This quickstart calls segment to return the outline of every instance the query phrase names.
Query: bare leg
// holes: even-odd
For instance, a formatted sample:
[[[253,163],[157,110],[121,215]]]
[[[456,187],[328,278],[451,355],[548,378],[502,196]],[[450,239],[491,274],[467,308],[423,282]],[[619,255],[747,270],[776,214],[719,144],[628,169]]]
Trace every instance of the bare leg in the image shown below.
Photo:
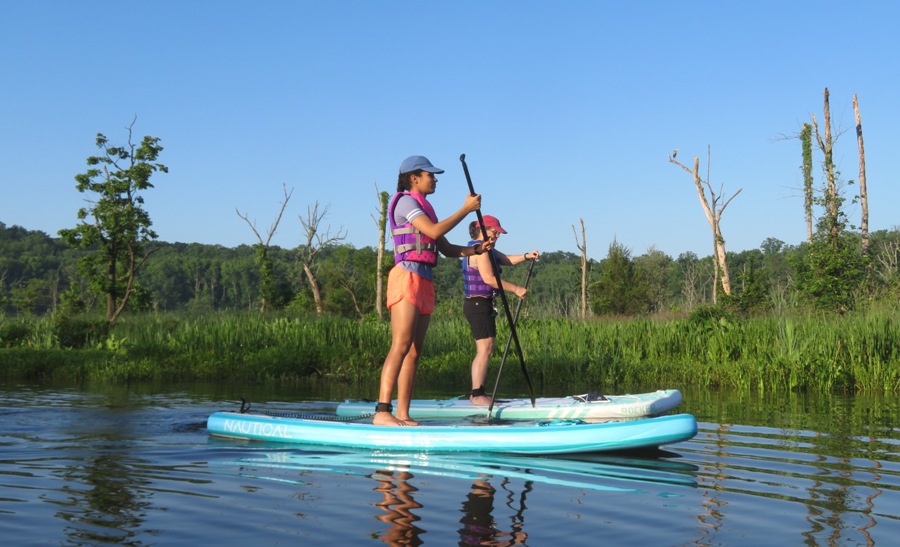
[[[495,341],[494,337],[475,340],[476,354],[472,362],[471,373],[472,388],[473,390],[483,386],[487,371],[490,357],[493,351]],[[470,403],[475,406],[490,406],[490,397],[486,396],[470,396]]]
[[[415,366],[417,358],[413,361],[413,367],[406,367],[408,355],[412,350],[419,317],[417,308],[408,301],[404,300],[393,305],[391,309],[392,342],[391,347],[384,361],[379,392],[379,402],[391,402],[394,390],[399,378],[406,378],[400,380],[400,389],[408,389],[406,396],[410,398],[411,386],[404,388],[404,384],[409,384],[415,375]],[[403,421],[396,418],[389,412],[376,412],[372,422],[377,425],[406,425]],[[404,415],[408,417],[409,400],[407,399]],[[408,369],[412,368],[411,377]]]
[[[395,416],[409,425],[418,425],[418,423],[410,418],[409,412],[418,364],[424,342],[430,323],[431,315],[418,315],[414,339],[412,346],[405,356],[398,380],[398,403]]]

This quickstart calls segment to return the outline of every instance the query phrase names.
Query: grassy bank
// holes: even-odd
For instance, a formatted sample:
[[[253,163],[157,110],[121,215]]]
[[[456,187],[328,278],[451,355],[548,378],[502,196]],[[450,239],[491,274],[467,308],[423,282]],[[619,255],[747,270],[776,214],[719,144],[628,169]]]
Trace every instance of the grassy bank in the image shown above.
[[[517,332],[535,387],[566,385],[612,390],[621,385],[670,387],[701,386],[784,391],[805,390],[900,393],[900,331],[892,310],[870,310],[842,317],[821,315],[770,316],[743,320],[722,316],[673,320],[577,321],[562,319],[522,319]],[[128,316],[109,333],[82,325],[75,337],[71,327],[50,319],[16,320],[5,318],[0,323],[0,378],[29,380],[154,381],[225,380],[255,382],[293,382],[316,376],[347,382],[376,382],[391,339],[388,322],[357,322],[330,318],[318,319],[265,316],[249,313],[228,313],[194,317],[171,315]],[[452,392],[465,392],[473,347],[465,319],[434,316],[419,373],[428,382],[446,382]],[[504,369],[504,382],[521,386],[523,379],[513,347]],[[489,379],[496,374],[508,332],[502,322]]]

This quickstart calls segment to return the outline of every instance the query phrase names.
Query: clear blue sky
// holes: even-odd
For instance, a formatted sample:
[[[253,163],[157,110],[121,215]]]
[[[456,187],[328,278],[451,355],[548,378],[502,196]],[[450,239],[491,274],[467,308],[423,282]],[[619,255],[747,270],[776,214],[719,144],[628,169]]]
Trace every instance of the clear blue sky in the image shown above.
[[[698,155],[704,175],[711,148],[710,179],[724,199],[743,189],[724,212],[722,226],[729,252],[754,249],[770,236],[795,245],[805,240],[799,141],[791,138],[814,113],[822,121],[824,87],[830,88],[835,129],[842,132],[834,154],[844,179],[857,180],[858,168],[852,97],[859,96],[866,145],[871,230],[900,226],[897,149],[900,122],[898,70],[900,4],[893,2],[773,1],[390,1],[175,1],[133,2],[37,1],[0,3],[0,222],[49,233],[73,226],[84,196],[75,190],[74,175],[85,171],[98,131],[120,145],[135,114],[135,142],[147,134],[160,138],[169,174],[157,174],[144,199],[161,241],[235,245],[255,243],[255,236],[235,210],[246,213],[264,235],[279,211],[283,184],[295,191],[272,244],[292,248],[302,241],[300,217],[316,202],[330,211],[322,225],[347,231],[347,242],[359,247],[377,244],[375,187],[394,193],[398,166],[406,155],[424,154],[445,171],[431,200],[441,218],[461,206],[467,187],[458,157],[464,152],[485,213],[498,216],[508,231],[500,249],[578,252],[572,226],[585,219],[590,257],[602,259],[614,239],[639,256],[653,245],[674,258],[685,251],[711,255],[711,233],[689,174],[667,161],[673,148],[687,165]],[[463,223],[448,235],[452,242],[465,243],[467,236]],[[848,203],[850,221],[859,224],[859,208]]]

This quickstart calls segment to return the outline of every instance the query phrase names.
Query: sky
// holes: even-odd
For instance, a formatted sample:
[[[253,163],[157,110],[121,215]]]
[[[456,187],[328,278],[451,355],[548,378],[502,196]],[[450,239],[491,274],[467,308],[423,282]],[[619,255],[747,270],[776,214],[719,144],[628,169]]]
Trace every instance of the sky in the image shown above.
[[[852,99],[858,97],[865,143],[871,231],[900,226],[900,165],[894,160],[900,126],[897,22],[900,2],[730,1],[479,0],[183,1],[126,2],[37,0],[0,2],[0,222],[57,236],[58,230],[77,226],[77,211],[93,196],[77,192],[74,177],[87,170],[86,159],[98,153],[95,136],[102,132],[113,145],[126,145],[131,124],[135,144],[147,135],[159,138],[168,173],[155,173],[143,199],[160,241],[236,246],[258,242],[244,215],[266,240],[281,207],[285,190],[293,192],[270,244],[292,249],[305,241],[301,220],[315,204],[327,212],[319,227],[357,247],[377,245],[378,191],[395,192],[399,165],[408,155],[424,155],[444,171],[430,200],[441,219],[461,208],[468,189],[459,157],[464,153],[476,192],[482,195],[482,213],[497,216],[507,231],[497,246],[506,253],[563,251],[577,253],[583,220],[589,257],[602,260],[614,241],[638,257],[654,247],[674,258],[688,251],[702,257],[712,254],[712,234],[690,174],[668,161],[672,151],[689,168],[697,156],[703,176],[727,205],[720,221],[728,252],[756,249],[770,237],[794,246],[805,239],[799,130],[814,117],[823,123],[823,91],[828,87],[836,140],[834,157],[844,181],[858,180],[859,166]],[[468,218],[447,235],[451,243],[466,244]],[[851,224],[860,224],[860,208],[848,199],[846,209]]]

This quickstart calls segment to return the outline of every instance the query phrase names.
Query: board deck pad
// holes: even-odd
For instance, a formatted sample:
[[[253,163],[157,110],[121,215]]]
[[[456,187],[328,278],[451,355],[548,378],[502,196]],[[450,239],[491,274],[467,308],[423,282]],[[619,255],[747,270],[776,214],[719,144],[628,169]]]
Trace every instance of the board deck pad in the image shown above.
[[[533,408],[530,399],[516,399],[497,401],[491,410],[491,417],[506,420],[540,420],[545,419],[580,420],[590,420],[614,418],[631,418],[661,415],[677,407],[682,401],[682,394],[674,388],[645,393],[616,395],[604,395],[594,392],[564,397],[537,398]],[[466,395],[457,398],[428,400],[422,399],[413,401],[410,407],[410,417],[417,420],[432,418],[461,418],[488,414],[488,406],[473,406]],[[354,401],[348,400],[338,405],[336,412],[339,417],[364,416],[374,414],[375,403],[371,401]]]

